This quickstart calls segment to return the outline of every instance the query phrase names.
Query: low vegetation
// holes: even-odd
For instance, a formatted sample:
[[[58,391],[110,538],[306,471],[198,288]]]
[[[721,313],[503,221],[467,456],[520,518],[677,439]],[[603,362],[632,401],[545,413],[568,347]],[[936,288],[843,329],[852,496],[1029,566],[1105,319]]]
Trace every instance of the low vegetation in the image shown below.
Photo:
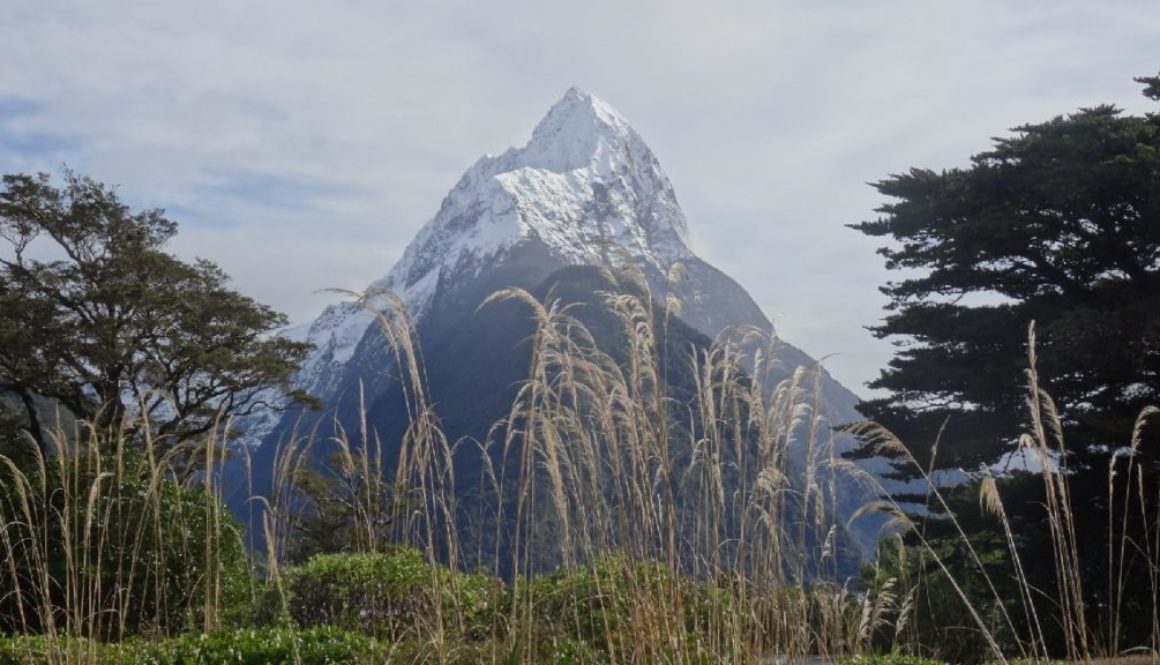
[[[21,663],[429,662],[616,663],[757,663],[768,657],[817,655],[845,662],[1004,661],[1015,658],[1040,662],[1068,654],[1056,637],[1067,620],[1069,586],[1054,591],[1024,584],[1026,562],[1003,514],[1002,479],[942,489],[927,485],[930,502],[982,502],[995,525],[995,539],[937,537],[894,502],[866,507],[893,515],[892,534],[859,580],[834,575],[837,524],[830,492],[863,477],[834,451],[835,434],[810,402],[809,373],[799,371],[768,394],[748,378],[761,372],[759,347],[749,337],[725,339],[692,361],[700,378],[691,428],[676,425],[669,414],[655,345],[664,324],[647,297],[606,296],[637,347],[629,369],[602,353],[567,310],[513,291],[496,296],[523,299],[539,318],[532,377],[496,438],[519,462],[512,492],[499,473],[492,479],[501,509],[516,510],[518,541],[506,563],[480,557],[481,569],[511,574],[465,573],[444,564],[467,559],[456,547],[456,497],[441,493],[455,462],[422,395],[421,370],[411,366],[416,415],[391,493],[354,484],[332,486],[330,497],[343,497],[350,533],[364,533],[343,552],[317,553],[294,565],[278,552],[311,505],[291,501],[305,464],[280,460],[282,501],[265,497],[266,553],[246,558],[240,528],[224,511],[214,470],[222,465],[221,441],[208,440],[197,473],[170,448],[160,455],[147,439],[95,443],[81,431],[58,434],[47,456],[30,440],[13,440],[0,460],[0,504],[4,573],[2,658]],[[341,440],[336,461],[351,482],[375,460],[374,445]],[[1158,523],[1151,522],[1118,545],[1137,552],[1156,581]],[[1046,466],[1040,480],[1057,495],[1044,517],[1067,524],[1066,477]],[[409,366],[407,313],[397,309],[381,313],[400,347],[400,366]],[[1023,444],[1047,459],[1052,415],[1046,413]],[[900,447],[888,432],[868,425],[859,431],[885,447]],[[557,562],[554,574],[532,566],[530,552]],[[736,453],[738,425],[752,454]],[[1150,500],[1142,493],[1120,499],[1130,507]],[[1129,611],[1155,617],[1155,602]],[[1104,656],[1092,638],[1084,656]],[[691,456],[669,456],[677,445],[689,447]],[[743,527],[743,539],[732,538],[733,518]],[[670,485],[695,501],[673,498]]]

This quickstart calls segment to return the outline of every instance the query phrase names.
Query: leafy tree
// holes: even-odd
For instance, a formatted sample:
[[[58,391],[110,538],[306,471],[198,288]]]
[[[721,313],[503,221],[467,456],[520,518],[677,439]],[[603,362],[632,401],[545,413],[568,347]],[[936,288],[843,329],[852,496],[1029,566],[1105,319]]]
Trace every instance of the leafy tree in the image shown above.
[[[1040,378],[1066,420],[1066,438],[1074,452],[1083,452],[1093,445],[1126,445],[1135,419],[1144,406],[1160,402],[1160,115],[1132,116],[1106,104],[1014,130],[1014,136],[995,140],[994,149],[973,157],[970,168],[937,172],[916,168],[874,184],[879,192],[896,200],[879,208],[880,218],[852,226],[867,235],[892,238],[898,244],[879,249],[889,270],[906,270],[906,277],[881,288],[891,299],[884,322],[870,329],[877,337],[894,339],[898,349],[888,367],[869,386],[890,394],[862,404],[862,413],[898,433],[925,466],[931,445],[942,430],[936,467],[976,468],[1009,452],[1025,418],[1026,385],[1020,380],[1027,361],[1027,327],[1037,322]],[[1146,95],[1160,100],[1160,78],[1146,78]]]
[[[228,276],[208,259],[185,263],[163,250],[178,228],[159,208],[135,212],[121,202],[114,189],[68,171],[61,187],[53,186],[48,175],[5,175],[0,193],[0,237],[8,243],[0,253],[0,376],[25,407],[27,427],[43,447],[45,439],[34,403],[38,396],[52,398],[105,435],[135,435],[147,423],[154,435],[175,444],[206,433],[230,416],[243,416],[264,405],[277,408],[292,400],[309,400],[305,394],[285,390],[290,377],[310,347],[268,334],[286,323],[285,316],[227,287]]]
[[[1134,423],[1145,407],[1160,403],[1160,114],[1130,115],[1104,104],[1013,130],[1013,136],[994,140],[993,148],[972,158],[970,167],[940,171],[914,168],[873,185],[893,201],[878,209],[882,216],[852,228],[895,242],[878,250],[889,269],[904,271],[904,277],[881,288],[891,298],[886,319],[871,329],[877,337],[893,339],[897,349],[888,367],[869,385],[888,394],[860,405],[861,413],[896,433],[922,468],[976,470],[982,465],[992,466],[1017,449],[1019,435],[1028,429],[1028,326],[1036,324],[1037,381],[1057,405],[1063,448],[1055,463],[1066,467],[1081,578],[1090,626],[1100,625],[1097,641],[1110,652],[1144,638],[1151,627],[1133,624],[1134,612],[1113,613],[1107,608],[1152,606],[1145,562],[1137,549],[1113,563],[1108,551],[1118,528],[1135,535],[1156,522],[1160,423],[1149,424],[1140,433],[1136,479],[1110,473],[1111,455],[1132,441]],[[1000,484],[1030,585],[1041,590],[1055,587],[1052,546],[1042,482],[1015,471]],[[951,505],[977,548],[993,551],[997,521],[981,517],[969,499]],[[928,520],[929,538],[941,548],[963,540],[940,520]],[[1160,77],[1139,79],[1148,98],[1160,101]],[[919,467],[900,460],[895,467],[899,479],[916,478]],[[1124,595],[1111,590],[1111,568],[1120,570]],[[1121,497],[1138,495],[1144,504],[1131,506]],[[1044,618],[1058,609],[1045,602],[1040,609]],[[929,504],[921,519],[941,511]],[[985,593],[976,600],[985,605],[994,599]],[[872,452],[869,443],[853,455]],[[1123,621],[1121,633],[1108,626]]]

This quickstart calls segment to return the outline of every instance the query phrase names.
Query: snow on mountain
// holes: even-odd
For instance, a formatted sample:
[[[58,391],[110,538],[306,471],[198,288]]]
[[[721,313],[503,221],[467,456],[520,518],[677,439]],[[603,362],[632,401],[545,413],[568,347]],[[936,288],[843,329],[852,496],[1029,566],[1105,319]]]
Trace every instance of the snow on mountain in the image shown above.
[[[689,257],[686,222],[671,184],[650,149],[622,115],[605,102],[573,86],[548,112],[524,147],[481,158],[461,178],[442,203],[438,212],[419,232],[396,265],[367,288],[368,294],[390,290],[401,298],[416,321],[421,320],[440,282],[473,278],[482,268],[499,261],[511,248],[533,239],[541,241],[563,264],[606,264],[612,247],[664,273],[673,262]],[[329,305],[311,325],[291,328],[283,334],[314,343],[316,348],[296,376],[295,383],[326,402],[332,396],[345,366],[374,319],[365,308],[349,302]],[[247,433],[243,444],[256,444],[277,425],[279,414],[267,411],[241,424]]]
[[[485,156],[470,168],[446,197],[434,219],[427,224],[408,247],[399,263],[382,279],[372,284],[372,289],[389,288],[402,293],[436,270],[458,272],[466,266],[478,267],[524,239],[538,238],[571,263],[598,263],[602,246],[617,244],[633,256],[661,268],[689,253],[685,221],[667,177],[642,139],[610,105],[574,87],[554,105],[533,132],[530,142],[522,149],[511,149],[497,157]]]

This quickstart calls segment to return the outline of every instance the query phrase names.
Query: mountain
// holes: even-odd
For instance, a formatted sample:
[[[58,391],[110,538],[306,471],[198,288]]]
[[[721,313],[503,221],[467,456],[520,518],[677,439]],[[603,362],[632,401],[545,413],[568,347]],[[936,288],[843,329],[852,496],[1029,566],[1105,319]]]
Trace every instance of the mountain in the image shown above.
[[[479,159],[445,197],[435,217],[421,229],[395,266],[368,287],[368,293],[393,292],[407,306],[417,331],[432,398],[450,441],[468,437],[483,441],[493,423],[505,417],[528,370],[533,326],[526,309],[513,302],[479,308],[484,299],[501,288],[520,287],[540,296],[567,291],[578,302],[617,286],[608,284],[601,268],[630,263],[654,293],[674,296],[682,306],[666,333],[673,352],[706,347],[727,329],[749,326],[773,336],[773,326],[745,290],[724,273],[697,257],[689,247],[687,223],[672,186],[653,153],[624,117],[605,102],[573,87],[549,110],[524,147]],[[316,348],[297,375],[296,384],[319,398],[327,407],[321,412],[264,413],[243,423],[254,458],[255,488],[266,486],[279,445],[293,433],[337,424],[350,433],[360,427],[360,412],[389,447],[402,436],[406,415],[391,353],[370,309],[351,302],[332,304],[313,322],[285,333],[312,342]],[[823,415],[834,424],[859,420],[856,396],[822,371],[818,388]],[[774,345],[772,383],[788,377],[799,367],[815,368],[817,362],[792,345],[778,340]],[[869,496],[859,489],[841,511],[848,515]],[[874,535],[866,530],[854,537],[864,549],[872,544]],[[674,281],[670,273],[678,264],[684,277]]]

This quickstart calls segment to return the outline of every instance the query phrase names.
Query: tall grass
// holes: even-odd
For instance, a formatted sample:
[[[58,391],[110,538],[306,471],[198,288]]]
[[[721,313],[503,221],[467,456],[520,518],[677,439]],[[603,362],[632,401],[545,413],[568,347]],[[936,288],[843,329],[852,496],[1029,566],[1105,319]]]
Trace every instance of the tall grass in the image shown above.
[[[1044,661],[1057,652],[1082,662],[1132,646],[1160,652],[1160,613],[1153,601],[1151,643],[1124,645],[1119,633],[1130,563],[1144,566],[1155,598],[1160,590],[1160,524],[1148,508],[1156,500],[1136,457],[1145,422],[1159,411],[1146,410],[1126,451],[1109,458],[1108,607],[1098,629],[1088,623],[1077,538],[1059,414],[1039,384],[1031,335],[1028,376],[1029,431],[1020,444],[1040,459],[1053,561],[1024,562],[996,479],[982,472],[979,497],[1006,543],[1019,598],[1004,599],[929,469],[919,468],[932,505],[945,509],[961,538],[962,558],[982,578],[1001,613],[986,617],[945,556],[871,476],[840,456],[841,436],[875,437],[884,450],[908,456],[900,441],[872,423],[839,433],[825,415],[820,368],[778,368],[773,340],[754,330],[731,331],[705,347],[669,348],[672,326],[681,305],[670,293],[653,293],[642,274],[605,271],[597,302],[579,304],[518,289],[497,292],[482,307],[502,301],[521,303],[534,325],[528,374],[508,412],[483,441],[449,441],[433,405],[413,324],[401,302],[391,294],[356,295],[375,314],[394,361],[409,423],[400,441],[382,441],[370,426],[364,404],[358,424],[326,422],[289,438],[275,458],[272,491],[254,500],[262,514],[264,556],[255,569],[284,598],[282,565],[307,506],[300,486],[317,444],[336,452],[330,468],[352,516],[349,550],[374,553],[405,544],[419,549],[431,571],[432,610],[410,633],[422,648],[390,651],[398,662],[456,662],[469,623],[458,576],[439,573],[444,563],[501,573],[511,584],[490,586],[491,607],[504,607],[477,659],[535,664],[587,643],[616,663],[755,663],[770,655],[844,657],[886,648],[918,654],[931,650],[915,622],[926,569],[941,571],[993,659]],[[7,561],[2,573],[19,622],[6,630],[107,641],[138,632],[214,631],[225,614],[226,551],[241,538],[221,512],[213,467],[222,463],[221,440],[211,438],[196,455],[205,473],[189,473],[189,451],[166,450],[155,441],[98,443],[78,432],[56,435],[47,454],[29,446],[30,464],[3,457],[0,545]],[[866,589],[843,574],[849,521],[885,512],[894,568],[875,563]],[[164,487],[203,494],[208,508],[182,522],[164,510]],[[838,514],[843,492],[882,494],[850,517]],[[1050,564],[1057,575],[1056,589],[1032,588],[1025,568]],[[194,567],[187,594],[173,598],[173,585],[156,584]],[[1065,645],[1049,644],[1045,621],[1059,621]],[[1018,632],[1015,651],[1001,647],[996,631]],[[466,478],[456,465],[474,459],[478,477]],[[611,338],[592,333],[593,322],[616,328]],[[144,507],[131,520],[117,517],[131,505]],[[153,625],[131,625],[140,616],[158,617]],[[318,433],[329,427],[335,436],[320,442]],[[59,663],[76,660],[62,650]]]
[[[211,437],[193,449],[170,447],[148,435],[131,445],[125,436],[106,437],[78,422],[71,428],[58,420],[42,446],[28,437],[18,438],[0,457],[0,585],[1,633],[44,633],[59,649],[58,662],[87,662],[93,655],[76,651],[76,643],[62,638],[84,638],[90,645],[135,634],[165,635],[190,630],[214,631],[223,624],[230,600],[248,603],[248,578],[239,525],[224,514],[213,469],[221,463],[221,441]]]

